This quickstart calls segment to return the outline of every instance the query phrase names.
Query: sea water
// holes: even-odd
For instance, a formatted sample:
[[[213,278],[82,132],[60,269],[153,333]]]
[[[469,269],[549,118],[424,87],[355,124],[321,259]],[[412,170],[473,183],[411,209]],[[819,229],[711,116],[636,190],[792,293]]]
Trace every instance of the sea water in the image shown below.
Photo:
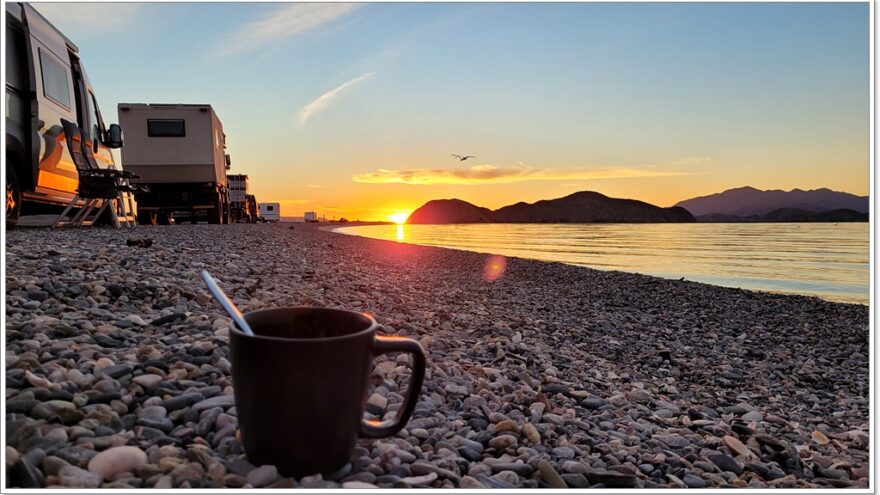
[[[442,225],[379,225],[338,228],[336,232],[394,241],[573,264],[606,270],[618,270],[755,290],[815,296],[834,301],[869,304],[869,223],[670,223],[665,224],[464,224]]]

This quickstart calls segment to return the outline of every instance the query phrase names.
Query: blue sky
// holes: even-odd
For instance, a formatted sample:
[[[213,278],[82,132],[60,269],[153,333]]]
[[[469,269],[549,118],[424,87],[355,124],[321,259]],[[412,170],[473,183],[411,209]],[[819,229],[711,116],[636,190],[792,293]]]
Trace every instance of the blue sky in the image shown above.
[[[298,4],[34,4],[78,44],[107,121],[114,121],[118,102],[211,103],[223,121],[236,173],[248,173],[259,201],[282,201],[285,214],[293,216],[307,210],[359,218],[377,218],[412,209],[432,198],[457,197],[488,207],[561,196],[579,190],[596,190],[612,196],[636,198],[666,206],[687,198],[745,185],[781,189],[825,187],[868,194],[869,107],[868,4]],[[450,153],[475,154],[478,158],[459,164]]]

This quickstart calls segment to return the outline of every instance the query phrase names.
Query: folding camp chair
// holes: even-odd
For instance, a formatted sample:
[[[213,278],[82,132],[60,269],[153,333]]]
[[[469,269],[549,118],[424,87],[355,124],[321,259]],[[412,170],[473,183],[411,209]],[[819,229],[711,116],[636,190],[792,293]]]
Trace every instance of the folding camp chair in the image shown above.
[[[130,183],[130,179],[141,177],[128,171],[111,169],[103,169],[99,167],[91,145],[91,138],[87,132],[81,131],[83,152],[88,166],[93,172],[116,176],[118,198],[115,205],[117,209],[115,213],[117,218],[122,225],[132,227],[137,225],[136,217],[134,193],[140,189],[147,190],[146,186],[135,186]]]
[[[134,189],[129,183],[129,179],[135,176],[129,172],[112,169],[103,169],[99,167],[93,153],[88,136],[74,123],[61,119],[68,148],[78,173],[79,184],[76,195],[54,222],[52,227],[92,225],[107,210],[115,227],[127,226],[132,227],[136,225],[132,195]],[[67,213],[81,200],[85,202],[72,219],[67,220]]]

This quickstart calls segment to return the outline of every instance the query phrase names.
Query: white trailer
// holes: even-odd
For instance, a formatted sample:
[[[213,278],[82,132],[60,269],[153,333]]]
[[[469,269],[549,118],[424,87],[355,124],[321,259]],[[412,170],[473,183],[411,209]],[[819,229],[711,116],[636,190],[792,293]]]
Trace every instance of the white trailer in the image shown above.
[[[315,223],[319,221],[316,212],[312,211],[308,212],[304,212],[304,221],[308,223]]]
[[[259,203],[259,215],[261,220],[267,222],[278,222],[281,220],[280,207],[280,203]]]

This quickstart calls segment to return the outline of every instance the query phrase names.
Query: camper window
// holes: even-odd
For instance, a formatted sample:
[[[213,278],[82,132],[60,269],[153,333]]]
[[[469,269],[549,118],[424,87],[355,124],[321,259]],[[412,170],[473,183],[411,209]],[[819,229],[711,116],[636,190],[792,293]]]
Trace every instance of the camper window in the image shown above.
[[[70,88],[67,74],[67,70],[54,60],[46,53],[40,50],[40,60],[44,95],[51,100],[65,108],[70,109]]]
[[[185,137],[185,121],[182,119],[148,119],[148,137]]]
[[[91,133],[91,138],[94,140],[102,139],[103,133],[103,125],[101,121],[100,115],[94,95],[90,92],[89,93],[88,111]]]
[[[269,205],[266,207],[267,211],[274,211],[274,207],[273,205]]]

